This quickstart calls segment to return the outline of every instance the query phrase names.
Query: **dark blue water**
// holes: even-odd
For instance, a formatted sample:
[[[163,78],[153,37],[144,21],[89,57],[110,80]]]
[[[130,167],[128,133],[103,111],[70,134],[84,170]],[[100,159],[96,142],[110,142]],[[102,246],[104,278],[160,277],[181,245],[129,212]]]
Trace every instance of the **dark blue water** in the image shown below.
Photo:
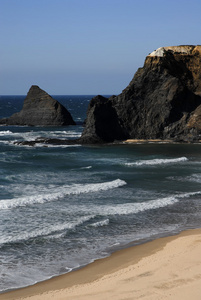
[[[115,250],[162,236],[176,233],[184,229],[200,227],[201,219],[201,145],[163,144],[150,144],[94,146],[50,146],[40,144],[35,147],[14,145],[14,141],[31,140],[43,136],[61,138],[76,138],[80,136],[83,129],[82,124],[85,118],[90,96],[55,96],[60,102],[68,108],[78,125],[66,127],[30,127],[0,126],[0,258],[1,262],[0,275],[0,291],[26,286],[69,271],[89,263],[98,258],[107,256]],[[0,96],[0,117],[6,117],[21,109],[24,97],[18,96]]]

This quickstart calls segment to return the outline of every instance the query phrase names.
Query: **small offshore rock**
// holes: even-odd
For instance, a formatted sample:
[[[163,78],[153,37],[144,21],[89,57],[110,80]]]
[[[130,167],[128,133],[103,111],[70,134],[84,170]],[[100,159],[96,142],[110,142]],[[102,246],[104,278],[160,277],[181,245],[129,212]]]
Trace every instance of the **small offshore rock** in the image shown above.
[[[23,107],[21,111],[14,114],[11,117],[2,119],[0,120],[0,124],[11,125],[18,125],[39,126],[57,126],[76,125],[71,115],[67,109],[61,104],[56,100],[52,98],[49,94],[35,85],[32,85],[24,101]]]

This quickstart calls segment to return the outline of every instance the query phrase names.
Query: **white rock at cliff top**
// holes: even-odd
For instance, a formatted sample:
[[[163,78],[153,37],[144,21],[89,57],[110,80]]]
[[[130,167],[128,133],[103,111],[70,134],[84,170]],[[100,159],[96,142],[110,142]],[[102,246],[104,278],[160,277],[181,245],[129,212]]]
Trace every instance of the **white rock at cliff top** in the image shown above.
[[[198,48],[199,46],[195,47],[197,46],[190,46],[186,45],[188,46],[175,46],[165,47],[161,47],[154,51],[150,54],[147,56],[154,56],[163,57],[165,52],[169,50],[175,52],[177,52],[183,54],[192,54],[192,51],[196,48],[194,47]]]

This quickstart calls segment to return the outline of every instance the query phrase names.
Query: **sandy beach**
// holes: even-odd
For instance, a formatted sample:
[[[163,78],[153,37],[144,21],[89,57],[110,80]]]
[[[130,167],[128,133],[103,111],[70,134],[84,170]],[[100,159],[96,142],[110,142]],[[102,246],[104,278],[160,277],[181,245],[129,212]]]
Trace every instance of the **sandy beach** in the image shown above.
[[[99,260],[77,271],[51,279],[33,286],[0,295],[0,300],[5,299],[16,299],[43,300],[53,299],[57,300],[72,299],[80,299],[84,300],[97,299],[114,299],[118,300],[129,299],[159,300],[168,299],[174,300],[178,299],[187,300],[191,299],[196,300],[200,299],[201,285],[201,229],[187,231],[175,236],[162,238],[140,245],[121,250],[104,259]]]
[[[155,144],[160,143],[173,143],[173,141],[171,140],[164,139],[166,140],[158,139],[128,139],[123,142],[127,144],[143,143],[157,143]]]

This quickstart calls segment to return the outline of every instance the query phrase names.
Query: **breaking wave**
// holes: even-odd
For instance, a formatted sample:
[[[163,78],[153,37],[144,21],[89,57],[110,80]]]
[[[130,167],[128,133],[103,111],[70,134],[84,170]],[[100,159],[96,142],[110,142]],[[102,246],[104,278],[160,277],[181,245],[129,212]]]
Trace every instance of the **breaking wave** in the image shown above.
[[[99,207],[100,212],[90,211],[94,213],[99,213],[106,216],[111,215],[121,215],[134,214],[145,211],[153,209],[163,208],[164,207],[175,204],[175,203],[179,202],[179,199],[184,198],[188,198],[192,196],[199,195],[201,194],[201,190],[200,192],[184,193],[180,194],[162,198],[157,199],[144,202],[134,203],[130,203],[120,204],[116,206],[109,206]]]
[[[19,138],[28,141],[34,140],[41,137],[56,138],[61,139],[74,138],[78,138],[81,136],[81,132],[69,130],[70,131],[63,130],[59,131],[42,131],[44,130],[38,131],[28,130],[24,132],[13,132],[9,130],[4,130],[6,131],[0,131],[0,136],[2,137]]]
[[[109,219],[106,219],[92,224],[89,226],[96,227],[100,227],[109,225]]]
[[[188,158],[184,157],[179,157],[181,158],[167,159],[158,159],[146,160],[142,160],[135,162],[129,163],[125,163],[126,166],[135,166],[152,165],[159,165],[168,164],[172,164],[180,162],[183,162],[188,160]]]
[[[66,196],[93,192],[104,191],[126,185],[126,182],[122,180],[118,179],[115,180],[107,182],[90,184],[79,184],[67,185],[62,187],[62,190],[59,190],[59,192],[53,192],[51,193],[38,195],[38,194],[31,196],[25,196],[16,198],[9,200],[1,200],[0,203],[0,209],[12,209],[17,207],[30,205],[37,204],[42,204],[44,203],[58,200]]]
[[[58,232],[75,229],[77,226],[81,225],[85,222],[89,221],[89,220],[94,218],[94,216],[89,215],[91,216],[84,216],[82,217],[77,221],[61,224],[53,225],[49,225],[46,227],[41,228],[31,231],[23,232],[17,235],[8,235],[1,238],[0,239],[0,245],[6,244],[9,243],[15,243],[23,241],[27,241],[34,238],[42,237],[46,237],[55,236],[53,235],[58,236]]]
[[[5,136],[14,134],[9,130],[5,130],[7,131],[0,131],[0,136]]]

